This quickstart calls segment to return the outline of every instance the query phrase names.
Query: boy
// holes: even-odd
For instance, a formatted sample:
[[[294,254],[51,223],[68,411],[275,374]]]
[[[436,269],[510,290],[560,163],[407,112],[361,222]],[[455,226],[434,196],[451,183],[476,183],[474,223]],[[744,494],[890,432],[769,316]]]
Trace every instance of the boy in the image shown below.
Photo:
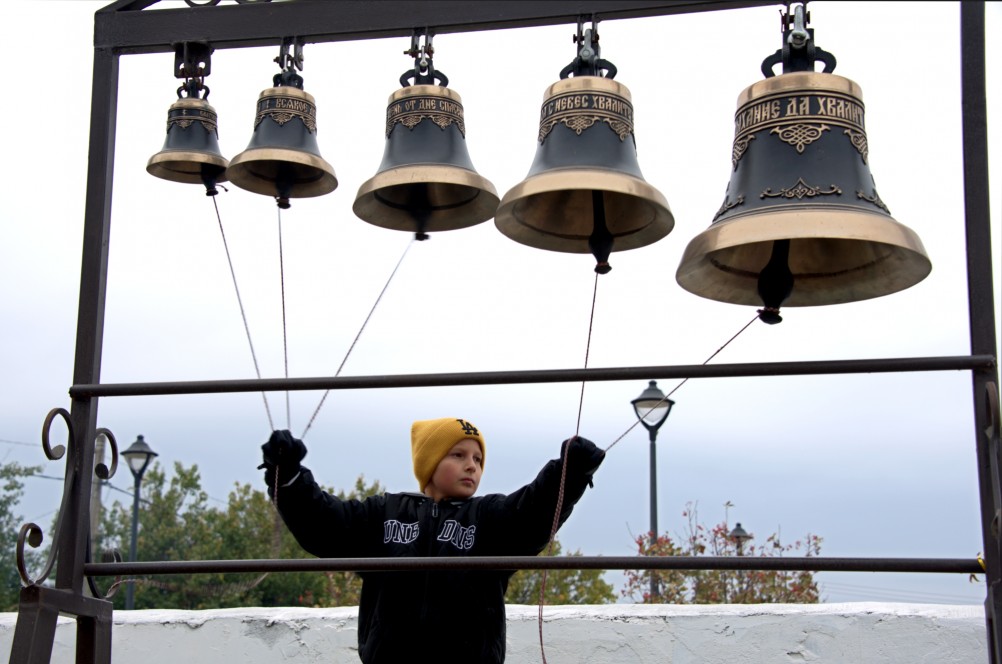
[[[341,500],[321,490],[308,469],[300,465],[307,448],[287,430],[275,431],[262,447],[266,482],[272,498],[278,485],[277,507],[290,531],[305,550],[319,557],[517,556],[538,555],[548,544],[556,509],[565,454],[567,461],[560,525],[567,519],[606,454],[589,441],[578,436],[563,442],[560,458],[548,462],[532,482],[509,495],[494,494],[474,498],[485,463],[485,443],[481,431],[464,419],[442,418],[413,422],[411,436],[414,473],[422,493],[390,493],[361,500]],[[435,662],[439,664],[499,664],[505,660],[505,627],[504,594],[513,571],[448,571],[362,572],[363,581],[358,620],[359,657],[366,664],[399,664],[403,662]]]

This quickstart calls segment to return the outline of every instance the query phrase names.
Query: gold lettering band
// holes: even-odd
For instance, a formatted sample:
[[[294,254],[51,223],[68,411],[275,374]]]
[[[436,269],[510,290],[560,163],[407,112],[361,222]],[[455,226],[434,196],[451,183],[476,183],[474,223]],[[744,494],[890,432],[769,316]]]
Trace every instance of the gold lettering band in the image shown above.
[[[864,135],[864,108],[860,100],[848,95],[836,93],[812,94],[808,93],[770,96],[749,102],[740,107],[735,115],[735,141],[749,134],[783,125],[815,123],[839,126]]]
[[[200,122],[207,132],[217,133],[217,116],[215,113],[203,110],[184,109],[178,110],[172,109],[168,114],[166,129],[169,132],[172,126],[176,125],[182,129],[185,129],[196,122]]]
[[[255,128],[267,117],[281,126],[295,118],[299,118],[310,133],[314,133],[316,129],[316,109],[315,105],[301,98],[276,94],[258,100]]]
[[[443,130],[454,124],[465,139],[464,109],[461,103],[444,97],[416,95],[394,102],[387,106],[386,117],[386,136],[388,137],[397,123],[412,129],[425,119],[429,119]]]
[[[544,101],[541,108],[538,141],[542,143],[555,126],[561,123],[579,135],[597,122],[606,123],[618,136],[622,142],[633,133],[633,123],[634,111],[631,103],[623,96],[602,92],[570,92],[555,95]]]

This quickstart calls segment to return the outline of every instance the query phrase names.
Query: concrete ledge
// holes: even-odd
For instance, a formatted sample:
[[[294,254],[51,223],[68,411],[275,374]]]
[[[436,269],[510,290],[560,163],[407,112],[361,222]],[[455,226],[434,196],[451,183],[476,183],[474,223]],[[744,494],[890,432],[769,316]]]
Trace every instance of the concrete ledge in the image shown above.
[[[975,664],[988,662],[984,609],[980,606],[865,603],[804,605],[625,605],[544,607],[543,635],[547,660],[552,664],[731,664],[742,662],[881,664]],[[113,664],[271,664],[275,662],[341,664],[357,664],[355,607],[331,609],[263,608],[192,611],[165,610],[119,611],[114,614]],[[508,664],[541,663],[537,606],[508,605]],[[51,664],[74,663],[75,620],[60,617]],[[17,614],[3,612],[0,616],[0,655],[9,658]]]

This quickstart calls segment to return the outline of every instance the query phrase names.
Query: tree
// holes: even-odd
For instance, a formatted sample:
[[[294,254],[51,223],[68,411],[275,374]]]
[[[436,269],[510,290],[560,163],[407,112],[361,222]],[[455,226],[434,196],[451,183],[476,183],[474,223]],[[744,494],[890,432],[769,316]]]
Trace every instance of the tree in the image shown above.
[[[602,579],[603,570],[548,570],[546,576],[545,603],[549,605],[584,604],[603,604],[615,602],[616,597],[613,586]],[[512,577],[505,597],[507,602],[517,604],[538,604],[540,600],[540,588],[543,578],[543,570],[526,570],[517,571]],[[558,556],[561,552],[561,544],[555,538],[551,551],[545,549],[539,556]],[[574,556],[581,556],[580,551],[575,551],[567,555]]]
[[[144,476],[137,551],[137,560],[208,560],[309,558],[287,530],[264,491],[254,489],[248,484],[236,484],[224,509],[208,507],[208,497],[201,488],[197,465],[188,468],[176,463],[170,481],[156,464]],[[274,574],[264,573],[173,575],[136,579],[135,608],[167,608],[200,609],[243,606],[337,606],[358,604],[361,580],[351,572],[291,572]],[[131,507],[116,502],[103,518],[101,547],[127,551],[131,536]],[[360,475],[352,492],[327,490],[343,498],[361,498],[384,492],[378,481],[368,486]],[[124,606],[124,593],[116,593],[112,598],[118,608]]]
[[[21,583],[16,566],[16,546],[22,518],[14,511],[22,496],[24,488],[23,479],[30,477],[41,471],[42,466],[23,466],[15,462],[0,465],[0,547],[0,583],[0,611],[16,611],[18,607],[19,592]],[[31,550],[25,547],[25,559],[31,572],[37,566],[38,558]]]
[[[623,596],[645,603],[701,604],[720,603],[818,603],[819,592],[812,571],[751,570],[627,570]],[[709,528],[699,522],[695,503],[688,503],[683,515],[687,521],[685,534],[676,541],[667,535],[659,535],[652,544],[649,533],[637,537],[638,553],[643,556],[731,556],[737,554],[737,545],[727,536],[730,531],[726,520]],[[790,544],[783,544],[777,532],[767,537],[763,546],[745,545],[742,552],[745,556],[771,557],[793,552],[801,556],[819,555],[822,539],[814,534]],[[659,594],[652,598],[650,592],[652,574],[657,581]]]

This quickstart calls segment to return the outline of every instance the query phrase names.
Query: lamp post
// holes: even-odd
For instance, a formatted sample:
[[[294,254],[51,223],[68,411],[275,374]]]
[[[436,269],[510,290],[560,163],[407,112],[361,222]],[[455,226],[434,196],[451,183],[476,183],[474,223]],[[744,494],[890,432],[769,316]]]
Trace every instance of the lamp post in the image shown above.
[[[122,452],[134,477],[134,495],[132,521],[129,562],[135,562],[137,553],[137,544],[140,488],[143,476],[153,458],[158,456],[144,440],[143,435],[139,435],[136,441],[131,444],[129,448]],[[134,608],[134,583],[126,583],[126,594],[125,607],[128,611]]]
[[[631,401],[636,415],[642,425],[648,430],[650,439],[650,507],[651,529],[650,543],[653,546],[657,540],[658,527],[657,522],[657,492],[656,469],[656,439],[658,431],[667,418],[675,401],[667,398],[658,387],[655,380],[650,380],[647,388],[635,399]],[[656,575],[652,570],[651,577],[651,600],[658,595],[657,579]]]
[[[727,537],[736,543],[737,551],[736,550],[737,556],[743,556],[743,549],[744,543],[754,538],[753,536],[743,529],[740,522],[737,522],[734,528],[729,533]]]

